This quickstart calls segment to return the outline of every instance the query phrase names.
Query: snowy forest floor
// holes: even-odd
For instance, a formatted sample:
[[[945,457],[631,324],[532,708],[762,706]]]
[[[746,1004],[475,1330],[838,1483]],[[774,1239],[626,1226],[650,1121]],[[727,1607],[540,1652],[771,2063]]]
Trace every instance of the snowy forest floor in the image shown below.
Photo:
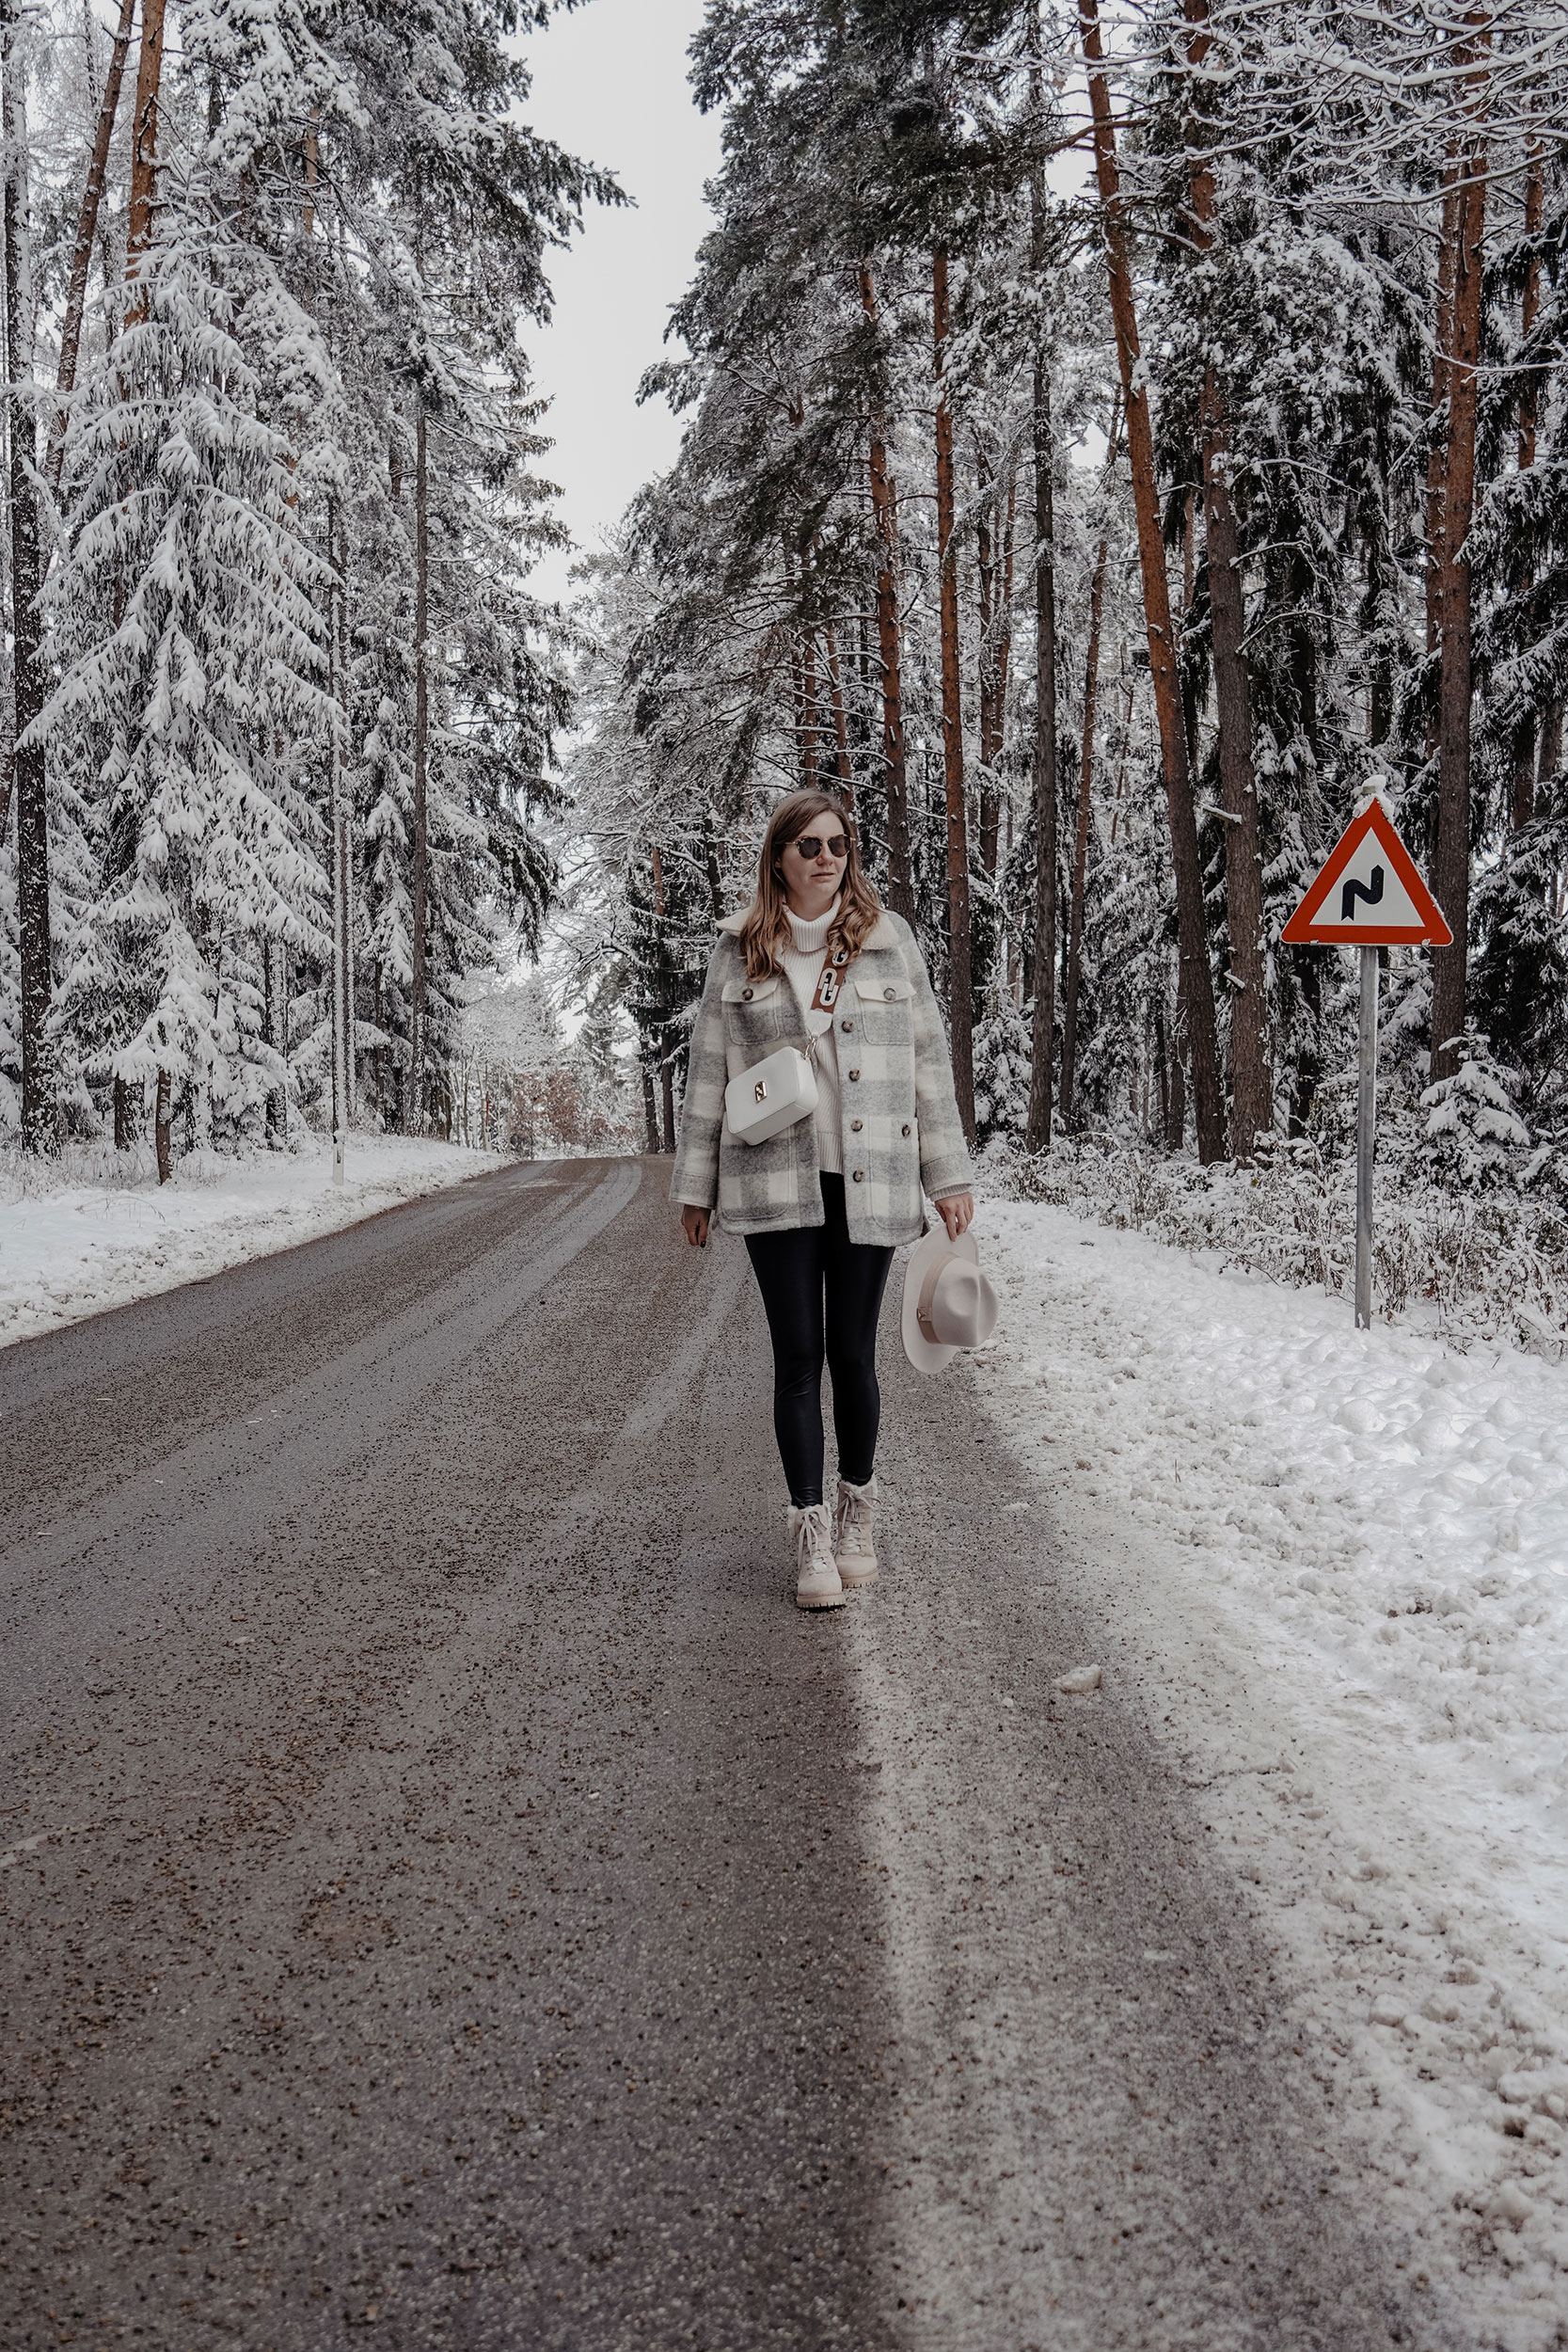
[[[1227,1271],[1141,1236],[1091,1226],[1064,1208],[985,1202],[979,1234],[1005,1299],[998,1351],[980,1374],[1013,1442],[1052,1483],[1063,1525],[1113,1597],[1122,1650],[1103,1669],[1133,1677],[1156,1731],[1178,1748],[1216,1843],[1250,1884],[1278,1965],[1279,1997],[1353,2142],[1369,2200],[1417,2238],[1432,2286],[1473,2313],[1478,2344],[1537,2348],[1568,2341],[1568,1370],[1491,1345],[1463,1353],[1404,1329],[1354,1330],[1348,1303]]]
[[[502,1166],[499,1156],[436,1141],[355,1134],[349,1141],[343,1187],[333,1187],[331,1145],[314,1135],[298,1136],[290,1150],[233,1157],[203,1151],[179,1160],[169,1183],[160,1187],[150,1146],[118,1154],[108,1145],[71,1146],[58,1163],[24,1162],[18,1151],[0,1152],[0,1346],[337,1230],[409,1199]]]

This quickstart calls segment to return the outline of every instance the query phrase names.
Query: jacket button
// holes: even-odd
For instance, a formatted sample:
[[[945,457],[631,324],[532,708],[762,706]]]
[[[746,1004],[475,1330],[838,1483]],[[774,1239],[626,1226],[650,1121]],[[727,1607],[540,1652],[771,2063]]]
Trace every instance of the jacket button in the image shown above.
[[[850,1122],[852,1132],[859,1132],[863,1130],[863,1122],[861,1119],[856,1118]]]
[[[863,1181],[863,1171],[857,1169],[853,1171],[853,1181],[858,1184]]]
[[[902,1127],[902,1136],[907,1138],[911,1135],[911,1127],[909,1123],[905,1123]]]
[[[848,1077],[851,1082],[858,1082],[861,1073],[858,1069],[852,1069],[847,1073]]]
[[[743,1001],[752,1001],[753,994],[753,990],[749,987],[743,990],[742,994]]]
[[[853,1021],[849,1020],[845,1020],[841,1025],[844,1032],[847,1033],[852,1032],[854,1025]]]
[[[884,989],[884,997],[889,1000],[895,999],[895,991],[894,987],[890,985]]]

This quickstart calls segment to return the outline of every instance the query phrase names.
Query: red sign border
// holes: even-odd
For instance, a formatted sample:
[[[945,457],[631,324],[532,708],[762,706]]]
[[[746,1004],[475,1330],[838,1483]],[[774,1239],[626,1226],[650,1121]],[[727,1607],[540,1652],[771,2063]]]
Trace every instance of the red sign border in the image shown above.
[[[1443,946],[1452,945],[1452,932],[1381,803],[1374,799],[1345,831],[1284,928],[1281,942],[1291,945],[1361,946],[1426,945]],[[1322,908],[1370,831],[1373,834],[1415,907],[1427,913],[1417,924],[1328,923],[1309,911]]]

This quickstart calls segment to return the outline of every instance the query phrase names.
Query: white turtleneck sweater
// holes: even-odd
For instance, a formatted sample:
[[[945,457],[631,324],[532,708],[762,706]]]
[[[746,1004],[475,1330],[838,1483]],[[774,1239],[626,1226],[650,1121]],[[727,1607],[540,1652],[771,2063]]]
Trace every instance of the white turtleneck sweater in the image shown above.
[[[787,917],[793,943],[783,953],[785,971],[796,993],[809,1034],[818,1039],[813,1063],[817,1088],[815,1126],[821,1170],[843,1175],[840,1081],[832,1015],[809,1009],[826,956],[827,933],[840,904],[836,898],[827,912],[814,923],[806,923],[790,911]]]

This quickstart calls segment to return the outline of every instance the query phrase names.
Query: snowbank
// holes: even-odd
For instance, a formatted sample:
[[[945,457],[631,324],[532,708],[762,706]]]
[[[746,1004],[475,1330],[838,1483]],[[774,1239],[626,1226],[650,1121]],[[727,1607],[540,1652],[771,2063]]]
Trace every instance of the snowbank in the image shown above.
[[[331,1184],[331,1146],[308,1136],[292,1151],[234,1159],[201,1152],[180,1161],[169,1183],[160,1188],[150,1151],[117,1155],[110,1147],[77,1148],[61,1163],[31,1163],[13,1151],[0,1158],[0,1345],[346,1226],[401,1200],[459,1182],[503,1164],[496,1154],[454,1148],[442,1142],[355,1135],[349,1144],[343,1187]]]
[[[1057,1138],[1049,1155],[1034,1156],[993,1141],[980,1166],[986,1196],[1071,1208],[1117,1230],[1132,1230],[1292,1286],[1318,1287],[1348,1299],[1354,1290],[1355,1169],[1352,1149],[1325,1158],[1314,1143],[1260,1139],[1257,1164],[1209,1166],[1124,1136]],[[1373,1300],[1375,1312],[1417,1331],[1470,1343],[1504,1340],[1554,1362],[1568,1357],[1568,1216],[1558,1185],[1523,1191],[1507,1184],[1475,1188],[1433,1181],[1404,1119],[1380,1126],[1374,1182]]]
[[[987,1202],[980,1232],[1005,1300],[1001,1336],[986,1379],[1012,1440],[1056,1486],[1060,1515],[1113,1627],[1106,1674],[1132,1674],[1157,1731],[1170,1739],[1217,1847],[1252,1886],[1293,2021],[1366,2162],[1366,2191],[1418,2234],[1433,2288],[1455,2295],[1479,2344],[1544,2348],[1568,2333],[1568,1370],[1494,1345],[1461,1354],[1411,1331],[1355,1332],[1347,1303],[1219,1269],[1138,1235],[1094,1228],[1062,1208]]]

